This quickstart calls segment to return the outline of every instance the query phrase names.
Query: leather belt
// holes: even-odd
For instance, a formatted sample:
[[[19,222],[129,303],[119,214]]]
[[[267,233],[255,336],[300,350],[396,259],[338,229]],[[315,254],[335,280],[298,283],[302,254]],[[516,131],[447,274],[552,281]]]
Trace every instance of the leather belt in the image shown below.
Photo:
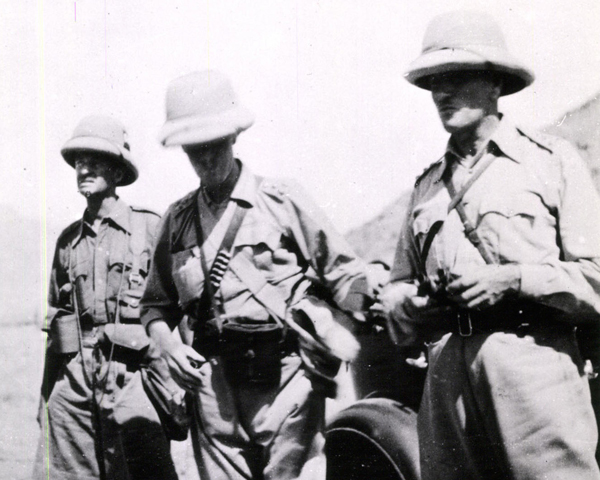
[[[481,311],[473,310],[459,309],[444,320],[441,329],[467,337],[477,333],[489,333],[505,331],[520,331],[524,332],[534,329],[549,329],[567,332],[573,331],[574,326],[567,322],[564,314],[556,309],[542,305],[531,303],[512,303],[495,306]]]
[[[224,353],[224,347],[218,327],[215,325],[214,320],[202,320],[192,317],[188,317],[190,327],[194,332],[193,348],[205,357],[219,356]],[[284,357],[294,353],[298,353],[299,349],[297,334],[290,329],[286,328],[283,335],[283,339],[278,342],[280,346],[280,350],[283,358]],[[252,319],[248,322],[256,324]],[[245,323],[242,320],[241,324]]]

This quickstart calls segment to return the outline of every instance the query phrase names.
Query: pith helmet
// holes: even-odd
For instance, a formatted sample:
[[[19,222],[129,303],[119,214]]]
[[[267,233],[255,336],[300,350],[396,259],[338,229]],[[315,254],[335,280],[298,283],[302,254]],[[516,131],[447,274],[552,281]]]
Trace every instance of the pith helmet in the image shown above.
[[[502,32],[493,18],[486,14],[474,11],[456,11],[433,17],[425,33],[421,55],[410,66],[404,77],[411,83],[421,88],[429,90],[429,76],[453,71],[476,70],[484,70],[496,72],[503,78],[503,87],[501,95],[508,95],[519,91],[531,84],[535,75],[508,52]]]
[[[72,168],[79,152],[95,152],[105,154],[107,158],[120,164],[123,168],[124,176],[117,186],[124,186],[133,183],[139,176],[138,169],[134,164],[131,156],[130,147],[127,141],[127,133],[124,126],[118,121],[110,117],[101,115],[91,115],[81,120],[75,129],[71,138],[66,142],[61,151],[63,157]]]
[[[160,132],[159,139],[164,146],[172,146],[208,143],[232,135],[236,135],[250,127],[254,121],[253,115],[241,105],[234,91],[228,78],[219,72],[212,69],[188,74],[174,80],[169,84],[166,97],[166,108],[167,120]]]

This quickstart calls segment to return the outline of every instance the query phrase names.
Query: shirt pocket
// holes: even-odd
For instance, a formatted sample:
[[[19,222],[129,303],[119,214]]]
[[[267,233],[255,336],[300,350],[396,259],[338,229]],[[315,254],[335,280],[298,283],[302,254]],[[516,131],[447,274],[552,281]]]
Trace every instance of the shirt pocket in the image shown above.
[[[440,204],[429,205],[427,208],[418,208],[414,210],[412,228],[419,254],[425,253],[423,251],[425,244],[429,237],[437,233],[447,218],[447,206]],[[431,245],[433,238],[431,238],[428,243]]]
[[[91,263],[89,259],[76,259],[71,267],[73,280],[77,281],[78,278],[83,278],[85,281],[89,276],[91,267]]]
[[[484,196],[480,203],[477,224],[477,231],[480,236],[499,256],[500,260],[505,259],[509,260],[514,256],[510,254],[510,250],[518,250],[520,245],[532,238],[535,221],[540,215],[540,202],[539,197],[532,193],[521,193],[521,194],[501,196]]]
[[[281,251],[283,230],[268,220],[241,226],[236,238],[235,245],[235,250],[247,250],[257,268],[264,270],[272,270],[274,262],[278,262],[279,256],[283,255],[283,251]]]
[[[195,246],[192,248],[183,250],[172,254],[172,276],[178,293],[180,305],[185,308],[190,303],[195,300],[199,299],[203,291],[204,283],[204,276],[200,259],[200,251],[199,247]]]
[[[109,255],[109,284],[115,287],[113,288],[114,295],[119,295],[118,299],[119,303],[119,318],[124,321],[137,321],[140,316],[140,302],[143,292],[148,274],[149,258],[149,252],[143,251],[139,257],[139,271],[133,273],[133,255],[128,249],[126,244],[120,248],[118,247],[112,249]],[[110,301],[114,301],[113,296]]]
[[[90,259],[76,259],[71,268],[71,274],[75,289],[75,293],[77,302],[77,306],[81,315],[87,314],[92,311],[94,299],[93,290],[90,279],[91,263]]]

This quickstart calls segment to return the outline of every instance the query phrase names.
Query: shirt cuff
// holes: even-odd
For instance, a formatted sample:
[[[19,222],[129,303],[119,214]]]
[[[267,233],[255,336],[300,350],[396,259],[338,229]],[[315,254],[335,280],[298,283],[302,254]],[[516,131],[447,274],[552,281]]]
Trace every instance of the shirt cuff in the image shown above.
[[[183,316],[179,310],[175,311],[172,309],[161,307],[145,307],[142,312],[140,320],[142,325],[148,330],[148,325],[154,321],[161,320],[166,322],[172,331],[177,327]]]
[[[544,284],[548,275],[548,271],[546,265],[530,265],[518,264],[521,276],[519,296],[523,298],[535,299],[541,296],[542,292],[540,286]]]

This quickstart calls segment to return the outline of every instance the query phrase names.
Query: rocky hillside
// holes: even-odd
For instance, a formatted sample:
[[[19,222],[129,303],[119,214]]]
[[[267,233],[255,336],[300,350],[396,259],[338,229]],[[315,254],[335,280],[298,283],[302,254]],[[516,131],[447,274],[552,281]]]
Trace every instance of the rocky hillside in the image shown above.
[[[389,264],[392,262],[402,220],[407,207],[410,193],[406,191],[394,202],[387,207],[372,220],[360,227],[350,231],[346,237],[358,254],[368,261],[381,260]],[[544,129],[545,132],[560,136],[567,139],[577,146],[589,166],[598,191],[600,192],[600,91],[596,96],[582,106],[567,113],[552,125]]]
[[[363,258],[368,261],[380,260],[390,265],[393,259],[402,219],[407,208],[410,196],[410,191],[406,191],[395,201],[386,207],[373,219],[361,226],[348,232],[346,238],[358,254]]]
[[[567,113],[553,125],[546,128],[546,132],[566,138],[578,147],[583,157],[587,162],[598,190],[600,191],[600,91],[596,96],[582,106]]]

